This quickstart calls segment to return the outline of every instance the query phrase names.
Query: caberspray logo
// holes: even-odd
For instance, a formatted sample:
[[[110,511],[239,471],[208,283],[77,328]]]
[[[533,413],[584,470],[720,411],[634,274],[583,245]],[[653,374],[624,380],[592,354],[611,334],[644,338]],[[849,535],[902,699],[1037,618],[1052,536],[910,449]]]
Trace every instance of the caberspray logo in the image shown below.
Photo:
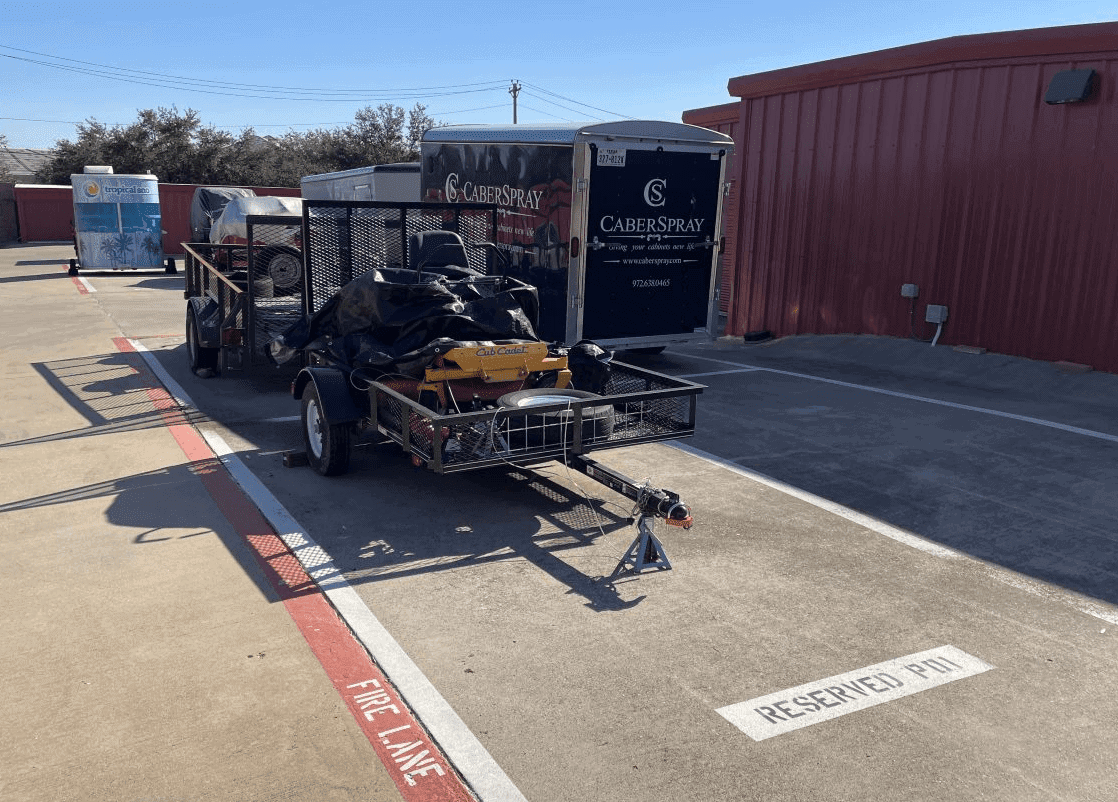
[[[444,195],[448,202],[487,203],[509,208],[526,208],[539,211],[543,190],[526,190],[508,185],[496,186],[481,185],[468,181],[461,183],[457,173],[452,173],[447,176],[444,186]]]
[[[666,197],[665,199],[666,180],[661,178],[654,178],[647,183],[644,189],[644,199],[647,204],[652,207],[661,207],[665,205]]]

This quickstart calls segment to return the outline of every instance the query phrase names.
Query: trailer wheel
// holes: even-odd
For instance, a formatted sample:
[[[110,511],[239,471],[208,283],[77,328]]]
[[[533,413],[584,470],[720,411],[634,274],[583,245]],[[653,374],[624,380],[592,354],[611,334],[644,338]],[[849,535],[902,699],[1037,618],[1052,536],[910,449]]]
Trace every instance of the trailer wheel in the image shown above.
[[[187,308],[186,327],[186,341],[189,366],[193,373],[204,369],[212,371],[216,369],[220,349],[201,346],[201,340],[197,318],[193,304],[189,304]]]
[[[256,275],[267,275],[273,282],[277,295],[284,295],[296,293],[301,286],[303,269],[300,254],[296,251],[284,248],[269,248],[261,251],[257,258]]]
[[[305,388],[302,399],[302,412],[301,416],[305,448],[309,463],[315,471],[324,476],[338,475],[346,472],[349,468],[351,432],[348,424],[330,424],[324,414],[317,387],[311,382]]]
[[[575,412],[569,409],[508,416],[507,438],[512,449],[560,445],[565,441],[571,444],[574,440],[574,431],[571,425],[575,418]],[[584,401],[603,398],[597,394],[573,389],[537,388],[510,393],[500,397],[497,403],[501,408],[529,410],[537,406],[559,403],[568,400]],[[582,406],[582,443],[605,440],[612,434],[614,426],[614,407],[610,404]]]

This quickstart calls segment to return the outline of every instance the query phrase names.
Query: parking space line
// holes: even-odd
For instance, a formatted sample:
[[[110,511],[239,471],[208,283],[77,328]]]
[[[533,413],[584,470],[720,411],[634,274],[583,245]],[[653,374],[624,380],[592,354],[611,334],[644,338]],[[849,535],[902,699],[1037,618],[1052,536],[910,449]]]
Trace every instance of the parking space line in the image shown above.
[[[72,276],[71,278],[80,294],[85,294],[94,293],[97,291],[83,276]]]
[[[219,434],[188,427],[208,448],[204,449],[221,461],[233,482],[268,524],[289,553],[298,561],[299,570],[307,575],[374,661],[374,667],[380,670],[478,798],[484,802],[526,802],[524,797],[468,727],[376,617],[334,564],[330,555],[318,545],[267,487],[257,478]],[[148,349],[136,341],[124,341],[137,351],[174,399],[166,400],[183,408],[196,408],[185,391],[167,372]],[[349,693],[334,681],[361,726],[373,721],[365,704],[386,688],[363,686]],[[385,759],[391,775],[393,768],[409,767],[414,773],[437,764],[424,761],[411,763],[421,747],[388,753],[396,765]],[[378,754],[402,745],[389,742],[404,737],[396,732],[373,733],[373,727],[366,732]],[[309,643],[314,647],[311,637],[304,631]]]
[[[759,371],[762,368],[750,367],[733,370],[726,370],[692,374],[677,375],[675,378],[690,379],[722,375],[734,374]]]
[[[665,441],[663,445],[682,451],[761,484],[801,500],[905,545],[939,558],[962,562],[990,578],[1040,598],[1058,601],[1085,614],[1114,625],[1118,625],[1118,612],[1115,608],[1064,588],[1031,578],[943,546],[915,534],[846,507],[756,471],[752,470],[680,441]]]
[[[1018,414],[980,407],[863,385],[773,368],[743,365],[691,354],[681,354],[682,356],[724,364],[737,364],[741,367],[797,378],[809,380],[926,403],[989,415],[1042,426],[1103,440],[1118,443],[1118,435],[1111,434]]]

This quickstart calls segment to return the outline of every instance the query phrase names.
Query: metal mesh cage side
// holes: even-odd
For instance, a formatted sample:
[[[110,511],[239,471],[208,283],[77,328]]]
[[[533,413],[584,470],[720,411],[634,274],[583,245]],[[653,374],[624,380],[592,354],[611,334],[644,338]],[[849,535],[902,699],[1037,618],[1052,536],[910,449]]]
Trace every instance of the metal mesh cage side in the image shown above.
[[[280,335],[301,316],[304,300],[303,261],[301,219],[287,216],[246,216],[247,250],[247,274],[250,278],[251,313],[248,317],[246,329],[250,358],[254,364],[265,360],[264,354],[268,344]]]

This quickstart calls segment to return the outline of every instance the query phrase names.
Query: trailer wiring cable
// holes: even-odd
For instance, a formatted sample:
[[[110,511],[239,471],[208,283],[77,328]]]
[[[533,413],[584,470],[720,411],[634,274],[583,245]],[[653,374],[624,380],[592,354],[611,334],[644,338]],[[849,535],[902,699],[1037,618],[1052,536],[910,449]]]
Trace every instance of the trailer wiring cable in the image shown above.
[[[568,465],[567,436],[567,428],[571,415],[564,418],[560,424],[560,434],[563,444],[563,458],[562,463],[569,482],[581,493],[593,515],[595,524],[604,539],[606,534],[597,510],[594,506],[593,501],[584,487],[576,481]],[[493,452],[502,462],[518,470],[522,470],[522,466],[516,464],[505,458],[501,452],[509,450],[507,444],[502,442],[503,449],[499,449],[494,439],[497,431],[497,418],[503,410],[498,406],[488,426],[490,440],[489,445]],[[572,412],[573,399],[568,399],[565,411]],[[604,504],[604,500],[599,500]]]

